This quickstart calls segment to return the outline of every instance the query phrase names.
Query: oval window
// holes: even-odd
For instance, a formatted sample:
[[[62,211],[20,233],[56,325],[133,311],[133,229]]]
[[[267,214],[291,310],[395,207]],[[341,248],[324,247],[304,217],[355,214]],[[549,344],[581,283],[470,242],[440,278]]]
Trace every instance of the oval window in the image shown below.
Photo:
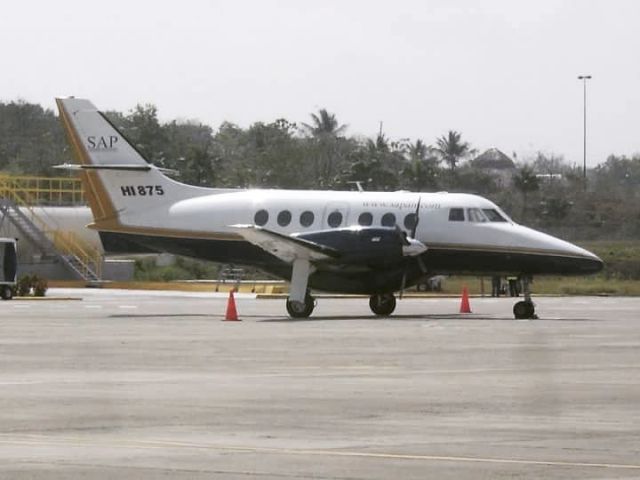
[[[277,220],[278,225],[282,227],[288,226],[291,221],[292,215],[291,217],[291,212],[287,210],[282,210],[278,215]]]
[[[269,216],[268,212],[266,210],[262,209],[257,212],[256,213],[254,217],[254,223],[259,226],[264,226],[268,222]]]
[[[410,213],[405,216],[404,221],[404,225],[406,229],[412,231],[416,224],[416,214],[414,213]]]
[[[309,211],[305,211],[301,213],[300,218],[300,222],[301,226],[306,227],[308,227],[312,225],[314,221],[314,216],[313,212]]]
[[[335,211],[328,215],[327,222],[330,227],[335,228],[341,225],[343,217],[341,212],[337,211]]]
[[[359,215],[358,220],[358,224],[361,226],[371,226],[373,222],[373,218],[372,214],[368,212],[364,212]]]
[[[394,214],[392,213],[387,213],[382,216],[381,223],[381,225],[387,227],[394,227],[396,223],[396,218]]]

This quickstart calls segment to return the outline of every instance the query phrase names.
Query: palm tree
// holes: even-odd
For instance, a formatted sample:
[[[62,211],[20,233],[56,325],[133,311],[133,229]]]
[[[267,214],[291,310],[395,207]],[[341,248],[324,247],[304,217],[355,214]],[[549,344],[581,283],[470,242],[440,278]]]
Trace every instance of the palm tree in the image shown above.
[[[403,177],[408,181],[411,188],[417,191],[425,187],[434,187],[436,183],[438,157],[434,154],[435,148],[425,144],[422,140],[418,139],[415,143],[411,143],[406,146],[406,150],[408,158],[408,163],[403,171]]]
[[[312,124],[303,123],[302,125],[309,134],[315,137],[339,137],[346,130],[347,126],[344,124],[340,125],[335,115],[335,114],[330,113],[325,109],[320,109],[317,114],[311,112]]]
[[[422,140],[418,139],[413,143],[408,145],[407,150],[409,158],[412,163],[421,162],[425,160],[428,154],[431,149],[431,147],[425,144]]]
[[[342,151],[345,140],[341,135],[346,129],[346,125],[340,125],[335,115],[329,112],[325,109],[320,109],[317,114],[311,113],[312,124],[301,123],[303,128],[309,136],[307,140],[311,148],[311,152],[313,174],[320,186],[330,185],[344,160]]]
[[[471,147],[469,143],[461,141],[461,133],[450,130],[446,136],[444,135],[436,140],[436,150],[448,164],[452,172],[454,171],[459,160],[467,155],[471,153]]]

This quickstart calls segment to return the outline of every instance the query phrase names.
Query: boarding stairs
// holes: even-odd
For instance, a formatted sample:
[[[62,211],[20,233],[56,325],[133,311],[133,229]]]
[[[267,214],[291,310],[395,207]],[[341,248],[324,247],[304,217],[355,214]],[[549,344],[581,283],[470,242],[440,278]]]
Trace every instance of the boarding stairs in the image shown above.
[[[74,277],[89,282],[95,282],[101,280],[102,254],[95,249],[83,244],[73,233],[50,227],[51,222],[47,222],[31,207],[36,200],[31,196],[33,191],[26,187],[24,183],[16,183],[16,177],[0,176],[0,227],[4,221],[8,221],[41,252],[43,258],[56,259],[61,262]],[[39,188],[36,192],[40,201],[43,189]]]

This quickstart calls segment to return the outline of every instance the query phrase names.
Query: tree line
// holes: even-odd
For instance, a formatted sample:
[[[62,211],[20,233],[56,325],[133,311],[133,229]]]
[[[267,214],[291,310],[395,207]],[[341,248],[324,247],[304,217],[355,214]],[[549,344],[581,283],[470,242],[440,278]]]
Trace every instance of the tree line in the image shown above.
[[[472,159],[479,153],[458,131],[449,130],[429,144],[422,139],[390,139],[382,131],[372,139],[348,134],[348,126],[325,108],[311,114],[306,122],[295,123],[286,119],[254,123],[246,128],[225,121],[216,129],[197,121],[188,120],[161,122],[155,105],[138,105],[128,112],[106,112],[109,118],[152,164],[177,171],[179,181],[200,186],[352,190],[356,181],[369,191],[449,191],[473,193],[488,197],[505,209],[515,220],[572,240],[617,239],[640,239],[640,154],[629,157],[611,155],[596,167],[589,169],[586,183],[581,168],[567,163],[561,156],[539,153],[534,158],[518,161],[506,184],[494,171],[478,167]],[[17,174],[55,176],[61,174],[51,166],[72,161],[59,120],[53,111],[22,101],[0,102],[0,171]]]

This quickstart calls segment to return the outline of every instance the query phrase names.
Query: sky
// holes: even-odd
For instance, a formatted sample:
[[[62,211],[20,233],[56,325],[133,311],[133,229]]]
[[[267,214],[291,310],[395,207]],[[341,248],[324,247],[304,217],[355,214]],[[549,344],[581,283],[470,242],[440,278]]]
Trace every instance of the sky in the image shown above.
[[[381,123],[387,138],[423,139],[429,145],[449,130],[456,130],[479,151],[494,146],[522,161],[533,158],[538,151],[563,156],[570,164],[583,165],[583,86],[577,75],[593,75],[587,86],[587,164],[593,166],[606,160],[606,156],[640,154],[640,1],[634,0],[474,0],[396,0],[392,1],[326,0],[238,0],[124,1],[94,2],[81,0],[3,2],[0,14],[0,101],[23,99],[53,109],[55,96],[89,97],[100,109],[128,111],[138,103],[156,104],[161,120],[196,119],[217,128],[224,120],[246,127],[255,122],[284,118],[296,122],[308,122],[310,113],[325,107],[347,126],[349,135],[376,136]]]

